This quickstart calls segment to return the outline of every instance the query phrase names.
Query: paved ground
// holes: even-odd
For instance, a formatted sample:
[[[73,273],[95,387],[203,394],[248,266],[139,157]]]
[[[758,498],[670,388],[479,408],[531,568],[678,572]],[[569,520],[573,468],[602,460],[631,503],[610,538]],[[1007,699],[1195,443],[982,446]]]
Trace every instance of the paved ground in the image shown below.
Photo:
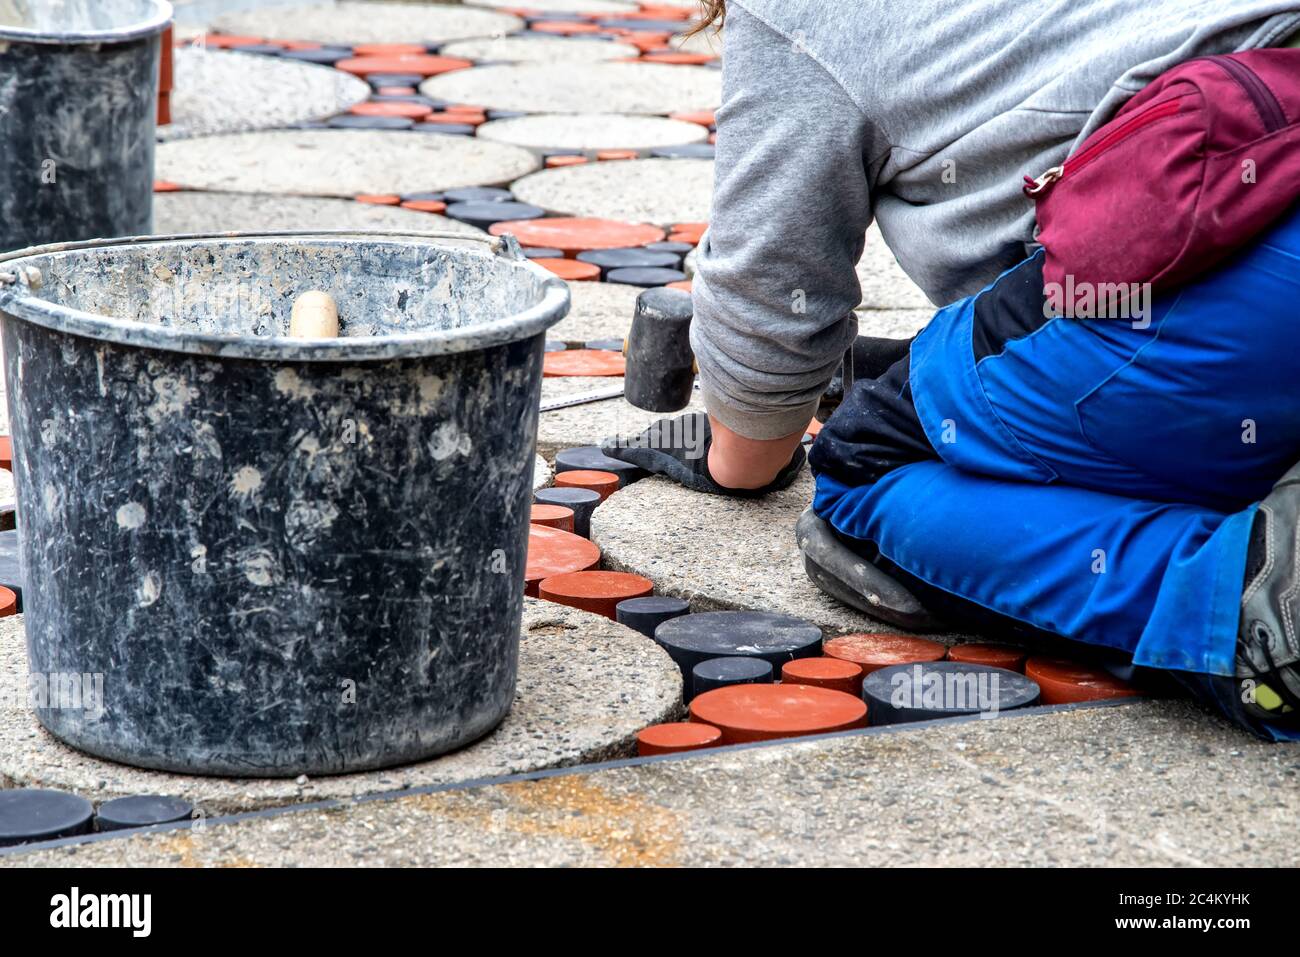
[[[1026,865],[1149,866],[1294,865],[1294,822],[1300,811],[1300,752],[1251,742],[1188,705],[1149,702],[1103,708],[980,720],[884,734],[864,733],[635,764],[231,822],[207,821],[200,831],[170,831],[0,858],[0,865],[126,866],[683,865],[1021,866]]]
[[[174,791],[194,797],[206,812],[200,828],[127,836],[66,847],[0,852],[0,865],[179,865],[183,866],[453,864],[749,865],[1294,864],[1300,749],[1257,743],[1183,701],[1145,701],[1104,708],[1023,713],[999,719],[850,735],[497,780],[499,776],[627,755],[637,727],[677,712],[675,670],[653,645],[605,621],[532,603],[520,703],[496,735],[449,758],[390,772],[309,781],[247,782],[152,775],[78,755],[47,736],[23,710],[0,711],[0,786],[49,783],[98,799],[135,790]],[[187,225],[211,216],[215,228],[270,228],[303,218],[311,225],[416,221],[438,229],[439,218],[385,207],[382,213],[339,199],[295,198],[436,189],[454,183],[509,183],[542,166],[538,142],[519,136],[533,151],[486,141],[416,134],[299,131],[189,140],[160,149],[160,174],[190,185],[264,195],[175,194],[160,203],[160,221]],[[807,479],[763,503],[720,503],[650,480],[618,493],[597,511],[594,528],[609,565],[649,574],[659,592],[686,595],[699,608],[769,608],[804,615],[831,633],[882,627],[821,597],[804,579],[790,530],[810,492]],[[616,112],[633,116],[716,106],[719,73],[709,67],[553,61],[540,48],[527,65],[482,66],[433,78],[422,85],[427,94],[485,106],[553,113]],[[177,0],[181,36],[218,21],[291,39],[410,41],[405,24],[424,23],[440,37],[474,35],[478,24],[518,22],[506,15],[427,15],[414,0],[401,15],[375,3],[321,4],[328,12],[282,11],[296,0]],[[677,160],[540,172],[526,185],[548,209],[626,215],[660,223],[705,217],[710,162]],[[902,337],[919,330],[933,311],[873,230],[860,268],[862,332]],[[654,418],[616,399],[541,415],[539,450],[543,455],[641,428]],[[573,282],[573,311],[550,335],[569,344],[624,335],[637,289]],[[192,130],[261,126],[270,104],[235,95],[212,104],[209,127],[195,99]],[[22,675],[18,619],[0,627],[7,676]],[[551,379],[543,387],[547,399],[618,383],[614,379]],[[532,0],[529,6],[557,10],[631,9],[634,4],[596,0]],[[520,41],[468,40],[487,56],[510,60]],[[222,822],[215,814],[269,807],[262,815]],[[694,173],[687,186],[674,191],[673,169]],[[392,799],[353,801],[390,789],[408,792]],[[323,96],[352,97],[350,80]],[[515,7],[509,0],[480,0],[478,7]],[[337,798],[325,808],[301,802]]]

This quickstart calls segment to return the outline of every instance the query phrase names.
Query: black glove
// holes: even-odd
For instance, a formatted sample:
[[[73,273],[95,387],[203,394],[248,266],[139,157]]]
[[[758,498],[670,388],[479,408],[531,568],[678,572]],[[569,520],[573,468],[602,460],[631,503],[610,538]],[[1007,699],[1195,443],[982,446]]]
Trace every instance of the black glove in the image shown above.
[[[755,489],[735,489],[719,485],[708,472],[708,455],[712,437],[707,413],[695,412],[676,417],[659,419],[637,437],[606,440],[601,447],[604,454],[639,467],[651,473],[663,475],[692,490],[713,494],[741,498],[756,498],[787,487],[795,480],[806,459],[802,445],[796,448],[791,460],[769,485]]]

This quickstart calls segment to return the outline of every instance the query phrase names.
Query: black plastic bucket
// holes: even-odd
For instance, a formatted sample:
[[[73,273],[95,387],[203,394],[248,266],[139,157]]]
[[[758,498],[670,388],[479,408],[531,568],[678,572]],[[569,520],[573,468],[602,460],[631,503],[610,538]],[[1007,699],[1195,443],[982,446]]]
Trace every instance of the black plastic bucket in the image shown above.
[[[463,745],[491,730],[507,713],[514,694],[545,330],[568,311],[565,283],[526,259],[510,238],[455,245],[445,235],[286,233],[152,238],[68,244],[27,251],[0,259],[0,316],[12,426],[30,670],[55,687],[60,676],[91,676],[103,699],[72,708],[52,700],[37,709],[39,721],[60,739],[95,755],[152,768],[248,777],[355,771],[423,759]],[[317,341],[286,338],[292,302],[310,288],[328,291],[339,304],[341,338]]]
[[[152,191],[161,35],[173,15],[171,5],[161,0],[0,0],[0,251],[60,241],[147,234],[152,231]]]

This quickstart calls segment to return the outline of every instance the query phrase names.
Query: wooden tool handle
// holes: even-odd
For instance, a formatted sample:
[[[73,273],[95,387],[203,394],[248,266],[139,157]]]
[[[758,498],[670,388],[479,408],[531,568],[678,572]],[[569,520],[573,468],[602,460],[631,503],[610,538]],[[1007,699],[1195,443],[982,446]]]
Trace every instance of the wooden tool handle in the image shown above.
[[[339,325],[337,307],[334,300],[328,293],[317,290],[310,290],[299,295],[293,304],[290,323],[289,336],[299,338],[337,338],[339,333]]]

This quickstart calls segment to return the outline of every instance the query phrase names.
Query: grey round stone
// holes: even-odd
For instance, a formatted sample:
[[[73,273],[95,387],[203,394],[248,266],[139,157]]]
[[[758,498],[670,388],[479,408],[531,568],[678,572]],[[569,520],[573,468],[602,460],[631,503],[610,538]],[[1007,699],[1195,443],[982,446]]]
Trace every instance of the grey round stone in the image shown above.
[[[347,800],[367,794],[470,781],[541,769],[633,756],[636,732],[650,724],[675,720],[682,714],[682,678],[672,660],[651,640],[608,619],[554,603],[525,599],[516,698],[511,711],[494,732],[465,748],[430,761],[372,772],[312,778],[301,784],[292,779],[239,779],[177,775],[134,768],[97,759],[63,745],[43,730],[26,708],[0,707],[0,777],[10,787],[40,786],[94,794],[102,800],[143,793],[171,794],[189,801],[205,816],[325,799]],[[22,615],[0,619],[0,688],[27,687],[27,665]]]
[[[680,159],[714,159],[715,151],[713,144],[705,142],[699,142],[675,146],[661,147],[656,148],[651,151],[652,158]]]
[[[520,201],[539,206],[556,215],[605,218],[665,225],[708,220],[712,198],[714,162],[705,160],[650,159],[589,164],[543,170],[513,183],[512,190]]]
[[[274,128],[337,114],[366,99],[370,90],[364,81],[325,66],[227,51],[211,51],[181,46],[174,51],[175,86],[171,97],[172,123],[158,127],[158,140],[167,141],[224,133]]]
[[[331,118],[328,122],[329,127],[343,129],[402,130],[410,130],[414,124],[413,119],[402,117],[354,115],[347,114]]]
[[[526,204],[510,202],[465,202],[448,205],[445,211],[447,217],[484,229],[500,222],[514,222],[539,218],[544,215],[544,211],[537,207]]]
[[[707,130],[697,124],[659,117],[630,116],[618,114],[578,114],[541,114],[491,122],[481,125],[477,134],[481,138],[541,150],[568,149],[583,151],[611,149],[629,149],[644,150],[658,147],[696,143],[707,138]]]
[[[478,61],[491,61],[503,63],[564,64],[618,60],[640,55],[637,48],[626,44],[538,34],[466,40],[449,43],[439,51],[442,55]]]
[[[426,95],[493,108],[538,113],[614,113],[664,115],[674,112],[715,108],[722,101],[719,72],[692,66],[646,63],[581,63],[552,65],[504,65],[454,71],[427,79],[421,89]]]
[[[418,232],[445,230],[472,235],[483,235],[481,230],[439,215],[346,200],[291,196],[260,196],[230,193],[176,192],[157,194],[154,198],[154,230],[159,234],[201,233],[205,232],[340,229],[407,230]]]
[[[263,37],[290,38],[327,44],[395,43],[402,42],[440,43],[466,38],[496,36],[518,30],[523,24],[519,18],[499,12],[458,6],[344,1],[328,5],[267,7],[222,15],[213,22],[213,29],[222,33]]]
[[[454,136],[473,137],[475,133],[475,126],[467,124],[444,124],[425,122],[413,126],[412,130],[416,132]]]
[[[350,197],[365,194],[401,194],[417,191],[506,183],[537,168],[539,159],[521,148],[464,137],[431,139],[400,132],[357,130],[298,130],[235,134],[160,144],[156,156],[156,176],[190,188],[225,191]]]
[[[630,267],[610,270],[606,275],[607,282],[626,284],[644,288],[653,288],[665,286],[671,283],[681,281],[686,278],[684,273],[677,269],[658,267]]]

